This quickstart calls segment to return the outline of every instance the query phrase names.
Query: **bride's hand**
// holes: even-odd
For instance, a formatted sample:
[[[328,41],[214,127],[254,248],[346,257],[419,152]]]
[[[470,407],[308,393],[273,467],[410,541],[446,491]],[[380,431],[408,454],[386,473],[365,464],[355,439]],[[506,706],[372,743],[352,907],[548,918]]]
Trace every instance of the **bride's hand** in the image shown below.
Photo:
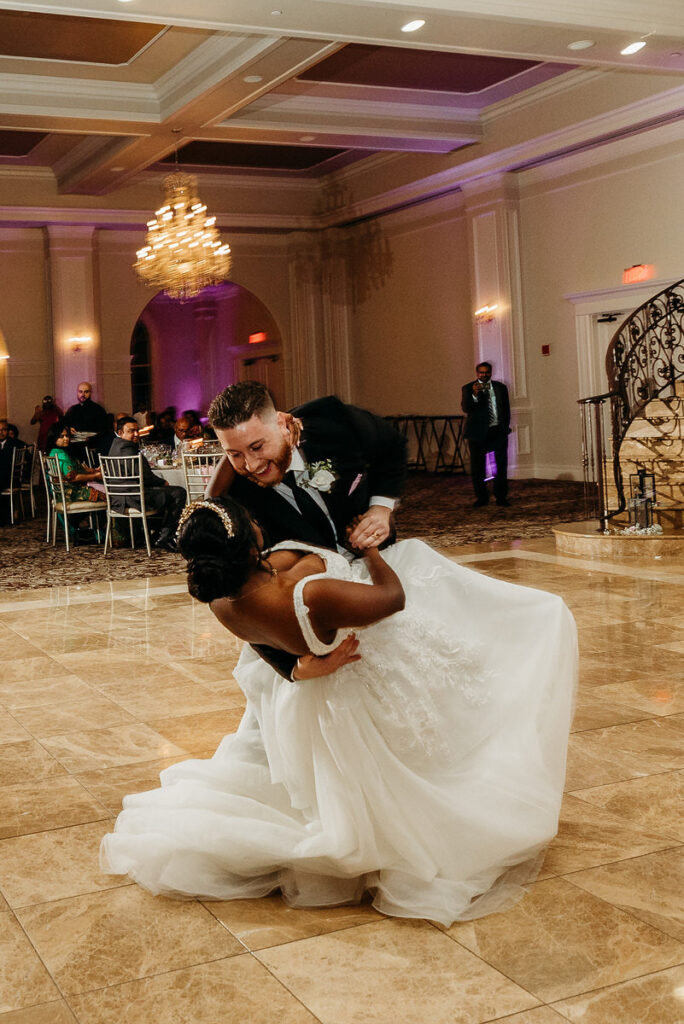
[[[286,415],[286,424],[288,431],[290,444],[292,449],[296,448],[299,443],[302,431],[302,421],[288,413]]]
[[[334,651],[325,656],[316,656],[310,653],[299,657],[292,675],[292,680],[299,681],[322,677],[333,673],[346,664],[360,660],[362,656],[358,652],[359,641],[355,633],[350,633]]]
[[[372,505],[365,514],[358,518],[352,525],[352,529],[348,536],[348,543],[353,550],[364,552],[370,548],[380,546],[389,536],[391,528],[391,509],[381,505]]]

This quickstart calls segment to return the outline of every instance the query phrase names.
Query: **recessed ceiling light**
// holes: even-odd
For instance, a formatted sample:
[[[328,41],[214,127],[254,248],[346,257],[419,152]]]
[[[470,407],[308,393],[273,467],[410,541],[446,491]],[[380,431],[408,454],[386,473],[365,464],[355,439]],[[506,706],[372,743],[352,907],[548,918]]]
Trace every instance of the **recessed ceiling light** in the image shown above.
[[[248,75],[243,77],[243,81],[250,84],[263,82],[263,76],[259,75]]]
[[[118,0],[119,3],[127,3],[132,2],[132,0]]]
[[[577,40],[569,44],[567,48],[570,50],[577,51],[587,49],[592,47],[595,45],[595,41],[587,39]]]
[[[404,32],[413,32],[421,28],[425,25],[425,20],[419,19],[410,22],[402,26],[401,31]]]
[[[283,11],[279,9],[275,9],[270,12],[272,16],[278,16],[282,15]]]
[[[304,135],[300,137],[299,141],[306,142],[310,142],[315,140],[316,136],[314,135]]]
[[[643,40],[641,40],[630,44],[620,51],[621,55],[630,55],[638,52],[646,46],[646,42]]]
[[[122,172],[126,169],[125,166],[115,166],[110,168],[111,172],[113,173],[117,173]]]

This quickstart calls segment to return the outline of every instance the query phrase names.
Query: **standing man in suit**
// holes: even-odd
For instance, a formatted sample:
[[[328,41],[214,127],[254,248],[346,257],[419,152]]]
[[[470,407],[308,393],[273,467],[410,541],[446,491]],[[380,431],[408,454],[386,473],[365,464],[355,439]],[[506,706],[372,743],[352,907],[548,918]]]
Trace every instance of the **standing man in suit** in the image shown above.
[[[171,485],[164,478],[153,473],[144,455],[142,461],[142,474],[146,508],[158,511],[162,518],[161,528],[154,541],[154,546],[171,551],[176,551],[175,535],[181,512],[186,503],[186,492],[184,488]],[[137,421],[131,416],[122,416],[116,421],[116,436],[109,450],[109,456],[137,456],[140,452],[138,428]],[[110,500],[114,510],[123,512],[128,504],[122,499],[112,495]],[[128,506],[139,508],[139,503],[135,505],[129,501]]]
[[[406,440],[382,418],[330,396],[304,404],[288,413],[276,410],[267,388],[258,382],[245,381],[229,386],[214,399],[209,410],[209,420],[226,454],[207,489],[207,497],[218,496],[230,488],[231,496],[246,506],[265,531],[270,543],[291,539],[348,552],[348,546],[358,551],[394,540],[392,512],[402,492],[406,468]],[[257,648],[262,657],[288,678],[301,678],[294,656]]]
[[[469,443],[472,480],[476,499],[473,507],[481,507],[488,504],[489,496],[485,480],[486,455],[489,451],[494,453],[496,472],[493,489],[497,505],[508,507],[507,452],[510,429],[510,407],[508,389],[502,382],[492,380],[492,364],[486,361],[478,364],[476,368],[477,378],[462,388],[462,410],[466,415],[465,436]]]

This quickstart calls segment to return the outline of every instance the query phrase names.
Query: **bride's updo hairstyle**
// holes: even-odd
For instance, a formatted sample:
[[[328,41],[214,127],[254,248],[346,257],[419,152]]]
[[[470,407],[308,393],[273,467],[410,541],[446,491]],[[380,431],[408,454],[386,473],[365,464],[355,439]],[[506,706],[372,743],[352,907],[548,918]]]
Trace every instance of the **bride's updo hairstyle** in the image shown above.
[[[244,507],[228,497],[190,503],[180,516],[178,535],[178,549],[186,560],[189,594],[204,604],[222,597],[236,597],[255,563],[254,552],[258,546],[250,518]]]

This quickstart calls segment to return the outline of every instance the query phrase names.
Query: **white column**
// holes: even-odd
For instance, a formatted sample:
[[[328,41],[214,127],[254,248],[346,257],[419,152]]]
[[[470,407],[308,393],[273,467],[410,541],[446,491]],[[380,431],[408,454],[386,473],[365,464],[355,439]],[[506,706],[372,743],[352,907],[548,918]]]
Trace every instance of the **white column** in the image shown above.
[[[319,245],[316,236],[310,233],[297,233],[291,241],[288,255],[291,316],[290,344],[287,349],[285,366],[289,384],[290,405],[295,406],[323,394],[322,354],[318,343],[321,333],[320,297],[320,260]]]
[[[336,395],[344,401],[352,401],[350,314],[350,290],[346,232],[340,229],[329,229],[323,232],[321,270],[322,340],[325,363],[325,392]]]
[[[512,411],[512,433],[509,454],[511,476],[527,476],[534,470],[534,454],[532,448],[532,409],[528,394],[524,339],[520,258],[518,189],[516,176],[503,174],[464,185],[470,249],[472,292],[472,313],[484,306],[497,306],[491,320],[476,322],[473,314],[474,344],[474,364],[485,359],[493,364],[493,377],[504,381],[509,389]]]
[[[26,442],[34,439],[37,429],[29,423],[35,406],[46,393],[54,393],[53,362],[48,288],[45,269],[46,237],[42,228],[7,228],[0,228],[0,265],[2,269],[2,286],[0,290],[0,415],[6,415],[19,426],[21,436]]]
[[[49,275],[52,305],[52,325],[55,373],[55,389],[67,406],[75,401],[78,382],[85,380],[92,382],[94,387],[93,399],[103,405],[103,393],[100,351],[99,313],[95,267],[95,226],[48,225]]]
[[[350,302],[345,233],[337,228],[318,233],[299,233],[291,244],[289,260],[291,311],[291,340],[286,367],[291,383],[292,405],[328,394],[336,394],[344,401],[352,400],[350,317]]]

